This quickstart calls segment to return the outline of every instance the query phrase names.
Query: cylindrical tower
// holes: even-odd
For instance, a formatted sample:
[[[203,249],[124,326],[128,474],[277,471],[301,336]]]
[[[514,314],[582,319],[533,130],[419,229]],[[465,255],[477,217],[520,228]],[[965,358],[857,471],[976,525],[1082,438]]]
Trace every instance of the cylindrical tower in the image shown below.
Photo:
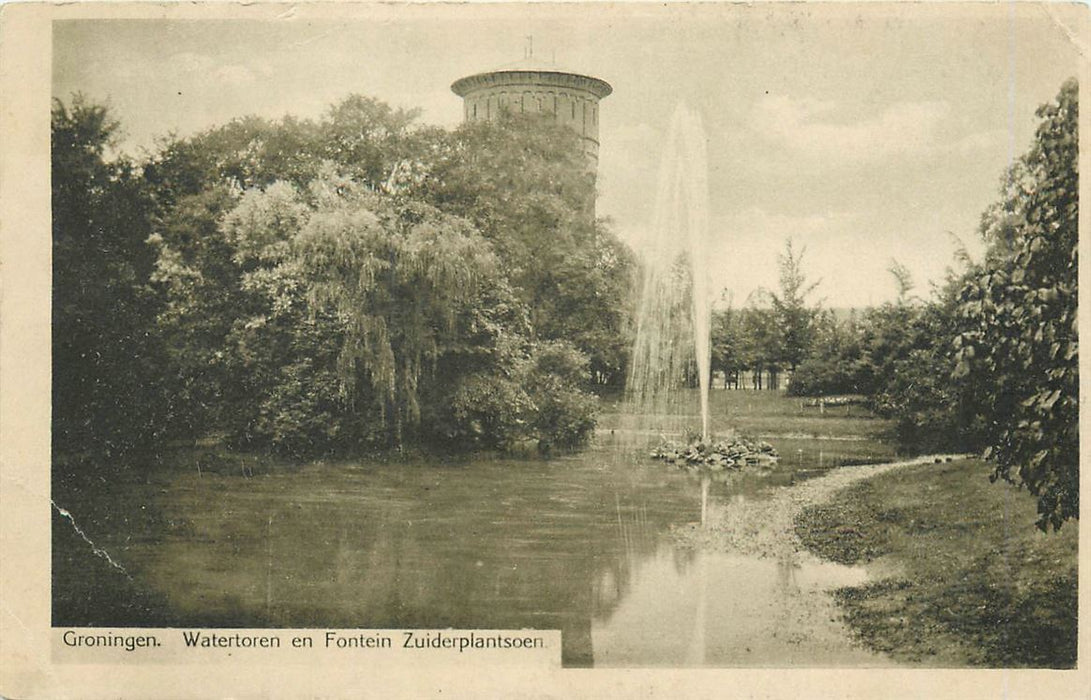
[[[561,69],[554,65],[529,59],[491,71],[462,78],[451,84],[453,92],[464,99],[464,121],[495,120],[504,108],[516,113],[536,112],[552,114],[557,121],[575,130],[583,140],[584,150],[593,166],[597,166],[599,141],[598,136],[599,101],[612,93],[612,87],[601,79]]]

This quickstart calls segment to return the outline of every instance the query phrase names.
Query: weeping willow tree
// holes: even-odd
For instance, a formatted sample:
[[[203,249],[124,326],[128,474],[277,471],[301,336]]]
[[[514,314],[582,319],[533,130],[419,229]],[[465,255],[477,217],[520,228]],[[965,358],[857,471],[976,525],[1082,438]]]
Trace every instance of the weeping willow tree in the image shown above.
[[[331,313],[341,329],[336,368],[341,398],[350,406],[374,409],[392,444],[399,444],[421,421],[421,382],[426,373],[433,376],[441,353],[456,339],[459,315],[466,312],[477,297],[483,281],[494,277],[498,266],[488,244],[465,220],[444,214],[423,203],[386,197],[343,182],[330,193],[328,185],[320,183],[315,210],[292,242],[293,261],[305,280],[305,296],[312,313]]]

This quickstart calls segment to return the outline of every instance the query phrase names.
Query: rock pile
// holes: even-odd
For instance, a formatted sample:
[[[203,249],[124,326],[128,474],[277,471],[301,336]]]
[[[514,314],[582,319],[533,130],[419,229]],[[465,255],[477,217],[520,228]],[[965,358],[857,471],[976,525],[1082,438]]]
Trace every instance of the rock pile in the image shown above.
[[[713,471],[749,467],[770,468],[777,464],[779,456],[774,447],[767,442],[750,440],[746,438],[737,437],[727,441],[708,442],[698,441],[686,445],[667,440],[653,450],[650,456],[684,468],[706,468]]]

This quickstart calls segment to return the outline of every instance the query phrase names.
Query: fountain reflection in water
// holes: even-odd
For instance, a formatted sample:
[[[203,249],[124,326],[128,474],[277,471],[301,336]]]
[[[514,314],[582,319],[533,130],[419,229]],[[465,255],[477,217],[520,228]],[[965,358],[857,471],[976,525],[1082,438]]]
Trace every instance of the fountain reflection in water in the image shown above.
[[[707,157],[704,131],[699,115],[680,104],[673,115],[660,167],[652,230],[640,252],[643,256],[643,276],[637,313],[636,334],[627,391],[631,414],[640,418],[638,429],[646,433],[676,433],[687,427],[679,415],[688,413],[677,390],[696,379],[700,389],[700,428],[703,441],[709,439],[708,390],[710,379],[710,300],[707,262],[708,212]]]

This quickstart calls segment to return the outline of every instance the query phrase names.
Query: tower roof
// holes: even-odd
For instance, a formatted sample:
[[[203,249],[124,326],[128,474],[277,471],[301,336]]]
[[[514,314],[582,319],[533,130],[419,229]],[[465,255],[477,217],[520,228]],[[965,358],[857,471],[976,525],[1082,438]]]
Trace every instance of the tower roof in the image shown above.
[[[569,70],[551,62],[529,57],[516,62],[504,65],[492,70],[464,77],[454,82],[451,86],[452,91],[461,98],[479,86],[493,82],[490,78],[505,77],[516,80],[524,74],[528,79],[532,76],[553,75],[560,79],[575,78],[587,89],[601,99],[612,93],[612,86],[605,81],[577,71]]]

